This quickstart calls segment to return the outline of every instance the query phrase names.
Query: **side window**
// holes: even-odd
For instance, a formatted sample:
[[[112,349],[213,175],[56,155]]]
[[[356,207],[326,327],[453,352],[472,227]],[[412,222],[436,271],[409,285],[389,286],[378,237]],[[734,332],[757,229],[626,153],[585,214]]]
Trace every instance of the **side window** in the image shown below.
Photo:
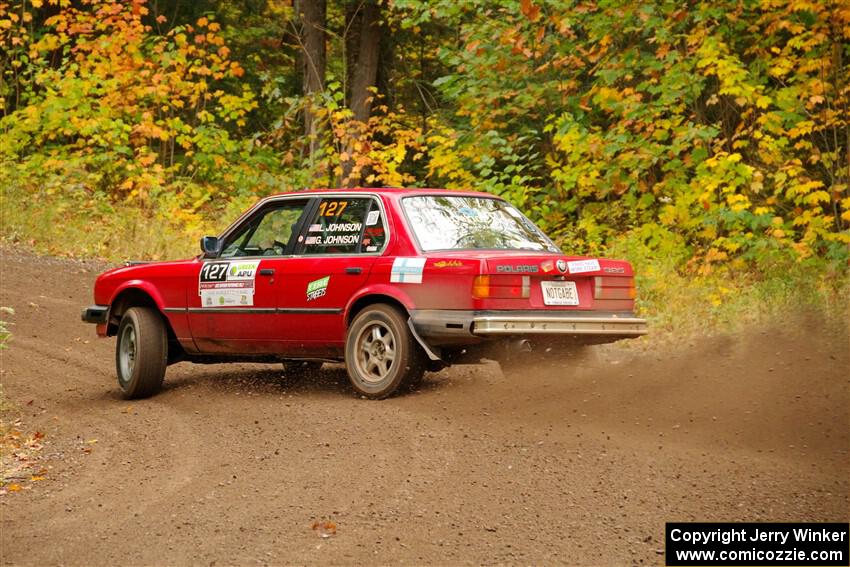
[[[361,252],[370,253],[379,251],[383,248],[386,241],[385,222],[383,215],[376,201],[372,200],[369,212],[367,213],[363,237],[361,241]]]
[[[293,244],[293,238],[298,222],[305,210],[308,200],[288,200],[273,204],[250,219],[229,238],[221,255],[222,258],[237,257],[276,256],[287,254]]]
[[[341,198],[327,197],[320,201],[316,210],[308,224],[301,253],[308,255],[321,254],[352,254],[377,252],[382,248],[385,240],[384,221],[379,207],[375,199],[368,197]]]

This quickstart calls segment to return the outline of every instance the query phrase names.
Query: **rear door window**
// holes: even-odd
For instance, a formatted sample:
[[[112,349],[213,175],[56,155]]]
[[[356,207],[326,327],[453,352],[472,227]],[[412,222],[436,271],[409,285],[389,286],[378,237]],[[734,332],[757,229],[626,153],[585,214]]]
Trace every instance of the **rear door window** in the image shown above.
[[[382,212],[376,200],[370,197],[326,197],[321,199],[310,219],[306,224],[300,245],[300,254],[311,255],[356,254],[376,253],[383,249],[386,240],[385,225]]]

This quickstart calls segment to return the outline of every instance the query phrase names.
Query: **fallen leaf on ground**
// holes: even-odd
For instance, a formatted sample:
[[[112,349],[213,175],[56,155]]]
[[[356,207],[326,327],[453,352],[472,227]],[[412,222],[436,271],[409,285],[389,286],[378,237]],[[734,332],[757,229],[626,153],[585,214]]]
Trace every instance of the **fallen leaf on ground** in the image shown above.
[[[321,522],[315,521],[312,525],[312,529],[317,532],[317,535],[322,538],[328,538],[332,536],[336,535],[336,531],[337,527],[334,522],[326,521]]]

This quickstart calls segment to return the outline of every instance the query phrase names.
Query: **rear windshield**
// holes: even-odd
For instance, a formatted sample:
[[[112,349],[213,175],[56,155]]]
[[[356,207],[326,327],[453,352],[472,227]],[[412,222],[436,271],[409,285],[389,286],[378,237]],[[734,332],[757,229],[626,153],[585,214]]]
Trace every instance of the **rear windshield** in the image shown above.
[[[496,249],[560,252],[558,248],[530,221],[515,208],[506,202],[498,199],[460,196],[415,196],[402,199],[404,211],[419,244],[423,251],[447,250]]]

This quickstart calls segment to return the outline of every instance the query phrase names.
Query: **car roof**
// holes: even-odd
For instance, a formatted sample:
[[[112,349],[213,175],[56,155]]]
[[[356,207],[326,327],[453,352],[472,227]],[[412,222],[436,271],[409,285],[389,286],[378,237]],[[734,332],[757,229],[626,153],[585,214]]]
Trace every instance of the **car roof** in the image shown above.
[[[358,187],[356,188],[339,188],[335,189],[325,188],[320,188],[278,193],[269,197],[300,195],[306,195],[310,196],[319,194],[330,193],[350,193],[355,196],[358,193],[373,193],[395,197],[404,196],[419,196],[449,194],[453,196],[460,196],[494,198],[501,199],[501,197],[488,193],[484,192],[464,190],[454,190],[439,188],[402,188],[396,187],[368,188]]]

